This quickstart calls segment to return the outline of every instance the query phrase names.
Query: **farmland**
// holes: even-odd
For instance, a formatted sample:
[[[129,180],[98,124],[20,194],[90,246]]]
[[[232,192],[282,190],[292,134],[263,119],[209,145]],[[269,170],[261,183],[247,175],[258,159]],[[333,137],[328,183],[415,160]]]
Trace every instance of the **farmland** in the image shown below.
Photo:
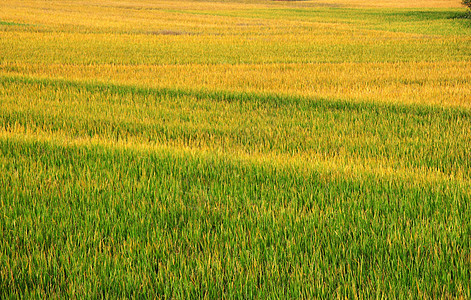
[[[463,17],[465,10],[457,0],[411,1],[330,0],[318,1],[194,1],[136,0],[64,1],[0,0],[0,298],[104,298],[377,298],[471,298],[471,20]]]

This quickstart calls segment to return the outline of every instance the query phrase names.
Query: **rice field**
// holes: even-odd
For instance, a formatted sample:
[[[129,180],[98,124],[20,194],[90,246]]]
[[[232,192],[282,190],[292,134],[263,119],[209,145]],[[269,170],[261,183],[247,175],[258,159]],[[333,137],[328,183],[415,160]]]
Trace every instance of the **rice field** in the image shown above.
[[[254,299],[277,298],[471,298],[471,24],[458,0],[409,1],[336,0],[308,1],[85,0],[0,0],[0,298],[247,298]]]

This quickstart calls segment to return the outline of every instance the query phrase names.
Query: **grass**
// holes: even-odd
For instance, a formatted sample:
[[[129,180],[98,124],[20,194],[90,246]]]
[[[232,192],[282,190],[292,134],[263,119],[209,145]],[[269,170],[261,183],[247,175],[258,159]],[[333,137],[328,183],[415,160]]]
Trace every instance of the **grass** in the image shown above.
[[[466,19],[452,18],[463,11],[451,1],[419,1],[409,8],[403,2],[343,1],[306,1],[186,2],[141,0],[126,2],[25,1],[0,3],[0,275],[1,298],[108,298],[450,298],[471,298],[471,166],[470,29]],[[14,23],[35,26],[9,26]]]

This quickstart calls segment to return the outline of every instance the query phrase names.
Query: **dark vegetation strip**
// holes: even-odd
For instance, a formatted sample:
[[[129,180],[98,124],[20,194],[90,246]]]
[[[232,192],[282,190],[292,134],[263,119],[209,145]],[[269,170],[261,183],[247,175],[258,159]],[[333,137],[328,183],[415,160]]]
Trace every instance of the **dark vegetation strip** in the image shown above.
[[[350,162],[370,160],[392,168],[421,168],[424,172],[439,171],[445,175],[467,178],[470,170],[471,118],[457,114],[444,113],[418,114],[403,111],[397,114],[386,109],[373,109],[343,110],[325,105],[301,106],[287,102],[283,105],[273,105],[269,101],[261,103],[251,98],[241,101],[218,102],[211,98],[199,97],[197,102],[193,97],[176,94],[164,94],[147,89],[142,93],[137,88],[109,89],[102,85],[88,89],[82,85],[61,85],[4,81],[0,85],[0,92],[5,96],[0,115],[0,126],[3,130],[12,132],[23,131],[28,134],[55,133],[71,138],[80,137],[97,137],[112,141],[126,141],[147,144],[161,144],[178,147],[205,148],[214,151],[241,151],[245,153],[268,153],[290,155],[315,153],[325,158],[341,157]]]
[[[96,297],[111,293],[116,296],[160,296],[184,298],[229,296],[245,298],[273,296],[299,298],[363,295],[414,298],[422,297],[470,297],[471,206],[468,192],[455,184],[435,185],[417,185],[403,180],[374,178],[351,179],[314,172],[307,174],[295,169],[281,169],[268,165],[252,164],[215,156],[176,155],[167,151],[153,153],[96,146],[62,146],[46,142],[0,139],[0,206],[2,214],[0,221],[0,296],[77,296]]]
[[[13,22],[1,21],[0,19],[0,25],[9,26],[30,26],[30,24],[17,23]]]
[[[110,83],[90,82],[73,81],[62,79],[57,79],[35,78],[15,76],[0,76],[0,84],[10,83],[37,84],[46,86],[59,88],[70,87],[81,89],[91,92],[103,92],[126,95],[127,94],[134,94],[144,96],[152,95],[158,97],[178,97],[185,96],[192,97],[199,100],[211,99],[216,101],[237,102],[253,102],[263,104],[267,104],[273,107],[286,106],[294,106],[300,108],[320,108],[332,110],[360,112],[366,110],[379,113],[389,112],[395,114],[404,114],[429,117],[438,114],[451,119],[467,118],[471,118],[471,110],[467,108],[445,107],[414,104],[410,105],[404,104],[360,102],[336,99],[324,98],[311,98],[299,96],[293,96],[270,93],[258,93],[246,92],[191,90],[168,88],[158,88],[142,87],[130,85],[118,85]]]

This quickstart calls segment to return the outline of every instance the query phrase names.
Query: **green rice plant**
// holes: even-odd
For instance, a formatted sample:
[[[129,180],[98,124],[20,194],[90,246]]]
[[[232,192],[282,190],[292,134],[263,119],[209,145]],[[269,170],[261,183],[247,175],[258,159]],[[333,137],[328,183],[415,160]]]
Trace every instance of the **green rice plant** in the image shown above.
[[[388,1],[351,0],[297,1],[132,1],[125,2],[0,0],[0,242],[0,298],[409,298],[471,298],[471,100],[471,46],[469,21],[453,17],[464,10],[460,5],[446,0]]]

